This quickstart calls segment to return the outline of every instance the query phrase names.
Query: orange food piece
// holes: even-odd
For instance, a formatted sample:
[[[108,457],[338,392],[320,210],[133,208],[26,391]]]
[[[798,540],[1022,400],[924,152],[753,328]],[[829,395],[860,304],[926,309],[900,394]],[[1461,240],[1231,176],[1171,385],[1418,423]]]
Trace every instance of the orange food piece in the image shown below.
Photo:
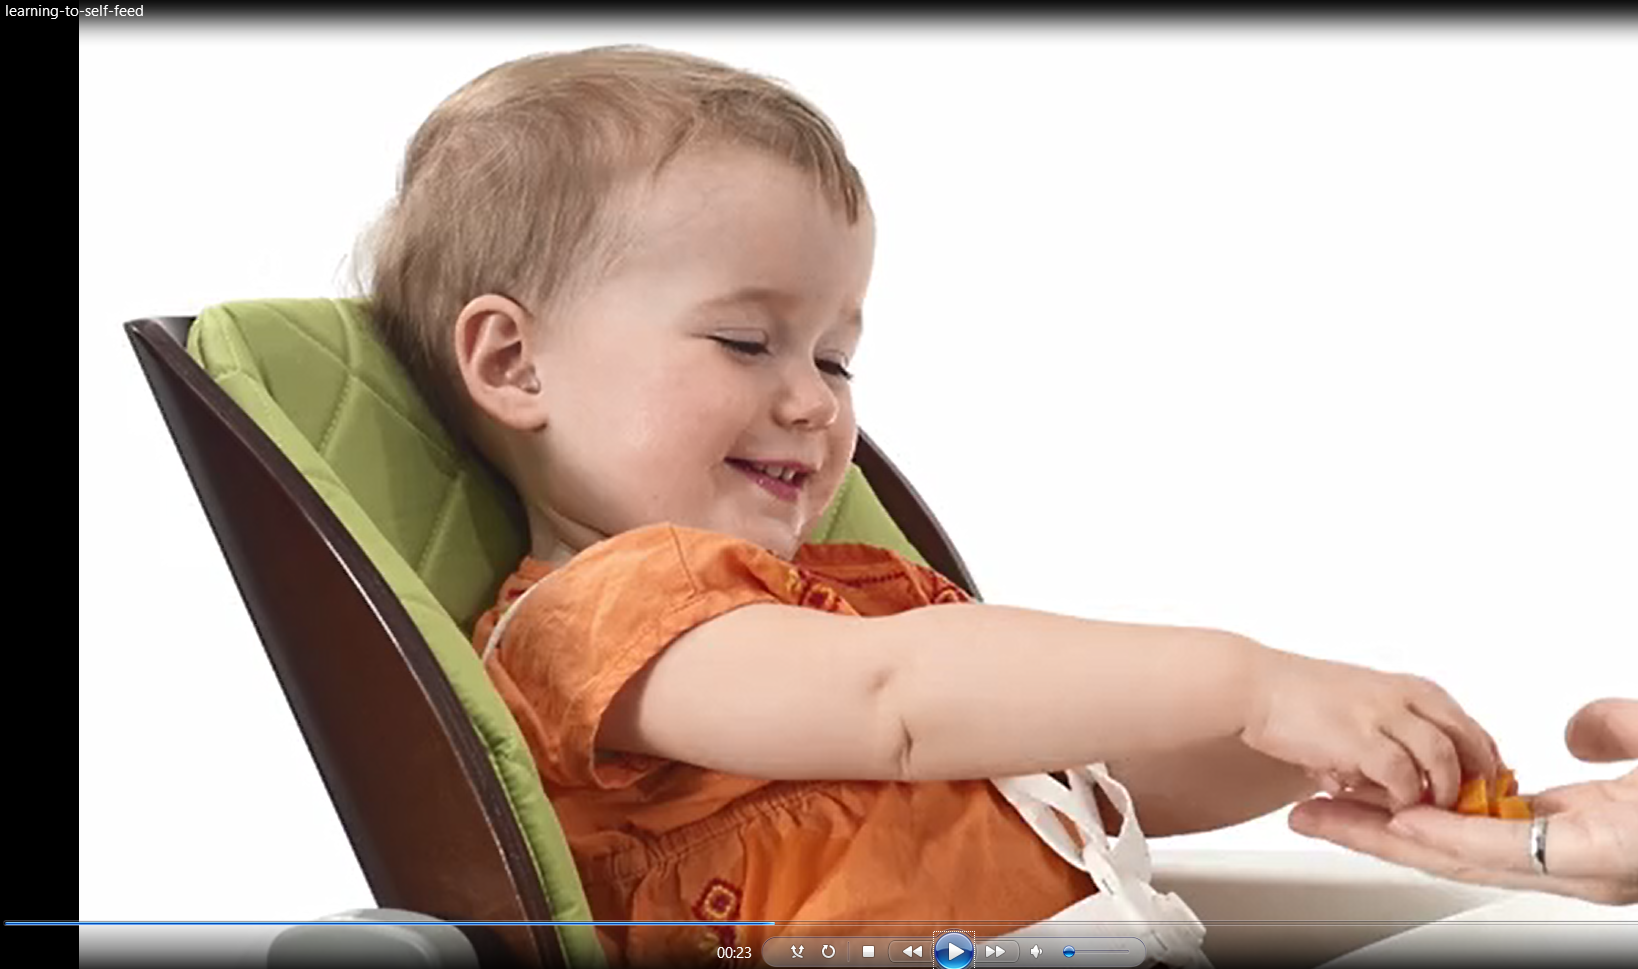
[[[1455,809],[1460,814],[1485,816],[1489,814],[1489,798],[1488,779],[1483,777],[1473,777],[1464,782],[1461,786]]]
[[[1518,785],[1513,771],[1503,768],[1496,778],[1472,777],[1462,783],[1455,809],[1459,814],[1507,819],[1530,819],[1533,815],[1529,801],[1517,795]]]

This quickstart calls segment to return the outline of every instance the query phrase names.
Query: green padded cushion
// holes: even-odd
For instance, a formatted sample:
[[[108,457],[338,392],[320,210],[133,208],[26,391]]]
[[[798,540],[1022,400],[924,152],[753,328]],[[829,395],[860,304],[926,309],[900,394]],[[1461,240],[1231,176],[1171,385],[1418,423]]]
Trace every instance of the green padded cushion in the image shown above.
[[[470,645],[471,628],[527,549],[526,527],[515,493],[450,436],[371,328],[366,301],[359,299],[271,299],[225,303],[200,312],[189,332],[188,351],[294,463],[346,526],[404,604],[470,715],[513,807],[557,920],[584,921],[592,917],[563,836],[521,734]],[[809,540],[815,542],[861,542],[890,548],[923,565],[927,562],[898,529],[855,465]],[[605,957],[590,925],[555,927],[571,968],[603,966]]]

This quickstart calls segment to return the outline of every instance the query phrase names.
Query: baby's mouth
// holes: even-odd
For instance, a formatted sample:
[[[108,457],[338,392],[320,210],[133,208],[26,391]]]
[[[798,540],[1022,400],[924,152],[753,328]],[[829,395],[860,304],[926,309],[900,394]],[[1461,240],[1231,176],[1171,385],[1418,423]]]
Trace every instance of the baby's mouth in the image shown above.
[[[766,464],[735,458],[728,458],[726,462],[747,473],[767,479],[771,482],[797,488],[802,486],[812,473],[790,465],[781,463]]]

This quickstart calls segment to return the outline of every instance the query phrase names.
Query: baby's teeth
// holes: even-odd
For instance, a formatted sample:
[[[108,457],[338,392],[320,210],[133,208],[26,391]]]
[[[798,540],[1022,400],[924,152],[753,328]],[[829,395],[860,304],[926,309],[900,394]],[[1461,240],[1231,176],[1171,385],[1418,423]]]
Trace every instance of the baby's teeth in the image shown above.
[[[786,482],[792,481],[798,472],[793,468],[778,469],[760,465],[752,465],[755,469],[769,477]]]
[[[749,462],[745,462],[754,470],[781,481],[796,481],[796,476],[801,475],[799,468],[771,468],[767,465],[755,465]]]

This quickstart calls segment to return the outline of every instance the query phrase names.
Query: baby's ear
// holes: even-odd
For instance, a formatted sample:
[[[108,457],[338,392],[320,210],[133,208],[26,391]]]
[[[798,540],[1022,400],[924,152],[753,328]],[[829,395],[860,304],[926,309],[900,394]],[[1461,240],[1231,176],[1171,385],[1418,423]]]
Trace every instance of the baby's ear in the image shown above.
[[[475,298],[462,309],[454,328],[455,353],[465,391],[474,406],[504,427],[524,431],[540,430],[546,425],[545,397],[532,352],[533,319],[527,310],[506,297],[488,294]]]

